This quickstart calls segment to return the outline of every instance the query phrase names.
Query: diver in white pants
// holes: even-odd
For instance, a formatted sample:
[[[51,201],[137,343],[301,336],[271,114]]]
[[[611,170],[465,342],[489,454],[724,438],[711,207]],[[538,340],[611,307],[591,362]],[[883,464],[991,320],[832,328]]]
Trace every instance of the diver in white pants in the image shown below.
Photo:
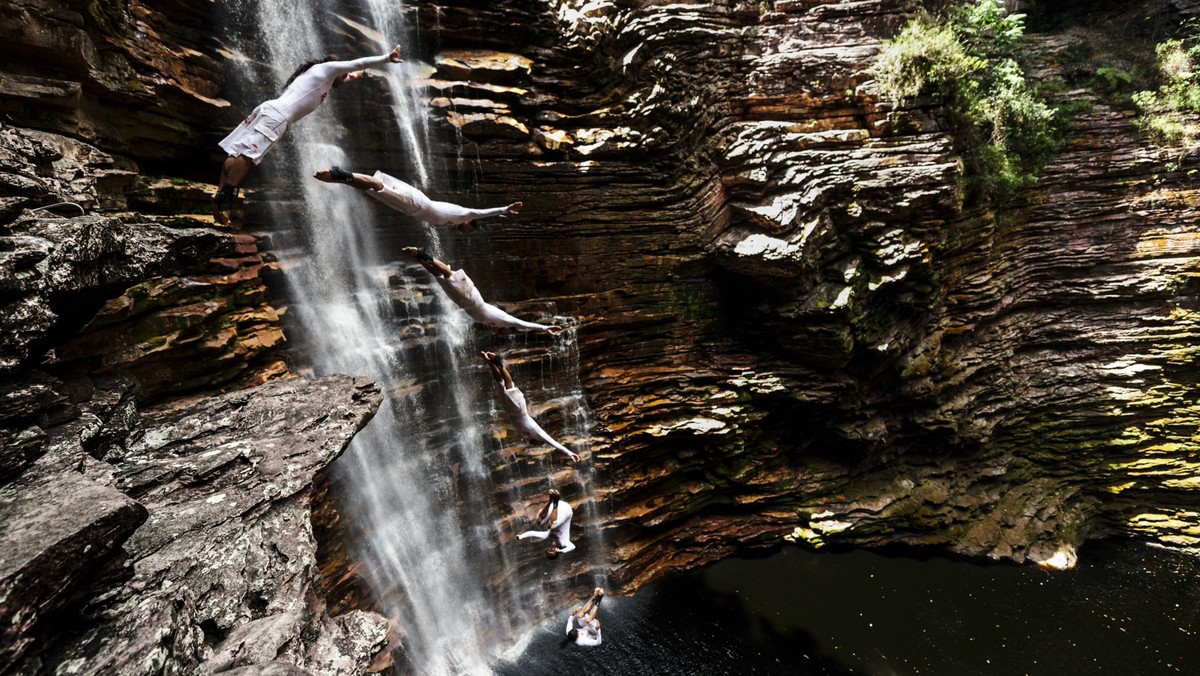
[[[218,192],[212,196],[215,221],[226,225],[242,181],[252,167],[260,163],[263,157],[278,141],[290,126],[309,114],[323,103],[332,89],[338,87],[345,82],[365,77],[364,69],[402,61],[400,45],[396,45],[388,54],[348,61],[340,61],[329,58],[311,61],[301,65],[292,75],[280,96],[257,106],[236,129],[218,144],[228,155],[220,171]]]
[[[596,617],[604,592],[602,588],[597,587],[585,605],[575,610],[569,615],[565,628],[565,637],[561,644],[562,648],[573,642],[577,645],[588,647],[602,644],[601,623]]]
[[[420,190],[381,171],[376,171],[373,176],[346,171],[335,165],[329,169],[315,172],[314,178],[326,182],[347,184],[362,191],[395,210],[418,219],[437,225],[458,226],[461,232],[470,232],[474,230],[474,220],[484,218],[516,215],[524,204],[518,200],[504,207],[476,209],[447,202],[432,200]]]
[[[547,502],[541,509],[536,518],[537,525],[544,527],[548,526],[548,530],[540,531],[525,531],[517,535],[518,539],[533,538],[543,540],[553,537],[554,540],[546,551],[546,557],[552,559],[574,550],[575,546],[569,539],[571,522],[573,515],[573,509],[567,502],[560,499],[560,492],[556,489],[550,489]]]
[[[497,386],[501,392],[501,404],[505,409],[511,423],[523,436],[532,441],[543,441],[568,455],[572,462],[578,462],[581,457],[549,436],[529,414],[524,395],[515,385],[510,374],[499,356],[491,352],[481,352],[484,359],[489,365]]]
[[[415,247],[404,247],[401,251],[417,260],[435,279],[449,298],[460,307],[475,321],[481,324],[501,328],[515,328],[544,331],[553,336],[563,332],[563,327],[543,324],[521,320],[486,302],[472,281],[463,270],[453,271],[447,264],[433,257],[423,250]]]

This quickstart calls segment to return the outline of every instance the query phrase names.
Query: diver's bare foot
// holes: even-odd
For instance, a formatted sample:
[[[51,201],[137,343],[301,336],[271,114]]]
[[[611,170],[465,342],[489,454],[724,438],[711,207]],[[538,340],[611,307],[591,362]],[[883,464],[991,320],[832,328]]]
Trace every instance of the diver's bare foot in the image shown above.
[[[506,215],[517,215],[519,211],[523,206],[523,202],[518,201],[512,203],[508,205]]]
[[[222,209],[216,197],[214,197],[212,201],[212,212],[215,221],[221,225],[229,225],[230,221],[230,211]]]
[[[417,247],[410,246],[402,247],[402,252],[411,257],[417,258],[419,251]]]
[[[546,330],[547,333],[552,336],[556,336],[562,333],[565,329],[565,327],[554,325],[549,325]]]
[[[333,165],[327,170],[319,170],[312,175],[319,180],[326,182],[332,182],[349,184],[353,184],[355,177],[353,173],[345,170],[337,165]]]

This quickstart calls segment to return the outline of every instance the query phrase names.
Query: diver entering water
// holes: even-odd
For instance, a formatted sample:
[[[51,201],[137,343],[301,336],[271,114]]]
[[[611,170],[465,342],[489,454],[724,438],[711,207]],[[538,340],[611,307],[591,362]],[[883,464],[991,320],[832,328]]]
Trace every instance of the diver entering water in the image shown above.
[[[481,218],[512,216],[517,214],[524,203],[517,201],[503,207],[476,209],[442,201],[433,200],[416,188],[381,171],[376,171],[373,176],[346,171],[335,165],[329,169],[315,172],[313,177],[324,182],[342,183],[361,190],[391,208],[412,217],[437,225],[457,226],[463,233],[475,230],[474,221]]]
[[[332,57],[303,64],[293,73],[280,96],[257,106],[236,129],[218,143],[228,154],[220,170],[218,191],[212,196],[214,217],[220,224],[228,224],[231,211],[241,183],[252,167],[260,163],[265,153],[271,149],[291,125],[314,111],[327,97],[331,89],[339,86],[344,82],[365,77],[365,69],[390,63],[401,63],[401,47],[397,44],[388,54],[347,61],[337,61]]]
[[[404,247],[402,251],[419,262],[427,271],[431,273],[448,297],[478,323],[499,328],[515,328],[544,331],[552,335],[557,335],[565,329],[561,326],[549,325],[521,320],[486,302],[472,281],[462,269],[454,271],[445,263],[433,257],[424,250],[413,247]]]
[[[605,593],[602,588],[596,587],[586,604],[575,610],[568,617],[565,629],[565,637],[560,646],[564,647],[572,642],[577,645],[589,647],[602,644],[601,625],[600,620],[596,618],[599,607]]]
[[[536,517],[536,523],[549,529],[542,531],[525,531],[517,535],[518,539],[536,538],[542,541],[553,537],[553,541],[546,551],[546,557],[552,559],[574,550],[575,546],[569,539],[571,522],[573,515],[573,509],[567,502],[561,499],[559,491],[553,488],[549,490],[547,503],[541,508]]]
[[[500,357],[494,353],[485,351],[481,354],[491,370],[497,386],[501,392],[500,400],[507,413],[511,423],[523,436],[532,441],[544,441],[569,456],[572,462],[578,462],[581,457],[550,437],[529,414],[525,398],[520,389],[516,387],[510,374]]]

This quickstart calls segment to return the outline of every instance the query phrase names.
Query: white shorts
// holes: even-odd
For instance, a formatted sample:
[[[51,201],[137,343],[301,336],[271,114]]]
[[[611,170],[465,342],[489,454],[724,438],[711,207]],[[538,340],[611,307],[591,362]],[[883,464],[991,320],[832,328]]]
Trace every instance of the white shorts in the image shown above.
[[[265,154],[282,136],[286,131],[288,126],[287,118],[273,107],[264,104],[258,107],[232,132],[218,144],[232,157],[243,156],[251,159],[255,165],[259,164]]]

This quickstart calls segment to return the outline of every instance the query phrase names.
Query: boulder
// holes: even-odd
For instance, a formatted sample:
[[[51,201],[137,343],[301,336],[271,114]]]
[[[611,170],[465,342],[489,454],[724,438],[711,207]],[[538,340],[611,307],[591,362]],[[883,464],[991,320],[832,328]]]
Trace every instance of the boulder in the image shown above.
[[[70,602],[76,602],[99,571],[114,560],[126,540],[147,518],[146,508],[115,489],[95,483],[68,471],[34,481],[13,483],[0,489],[0,619],[3,630],[0,652],[0,669],[6,669],[21,659],[38,635],[54,631],[57,617]],[[109,591],[101,588],[90,591],[96,593]]]
[[[112,463],[113,486],[138,501],[149,515],[125,545],[133,575],[118,588],[90,602],[75,639],[66,634],[45,651],[47,662],[80,674],[150,674],[171,671],[208,673],[282,659],[317,673],[360,673],[386,642],[387,621],[368,612],[330,619],[323,604],[309,517],[309,492],[315,475],[337,458],[379,405],[381,393],[372,382],[338,375],[315,380],[282,380],[216,397],[143,412],[120,460]]]

